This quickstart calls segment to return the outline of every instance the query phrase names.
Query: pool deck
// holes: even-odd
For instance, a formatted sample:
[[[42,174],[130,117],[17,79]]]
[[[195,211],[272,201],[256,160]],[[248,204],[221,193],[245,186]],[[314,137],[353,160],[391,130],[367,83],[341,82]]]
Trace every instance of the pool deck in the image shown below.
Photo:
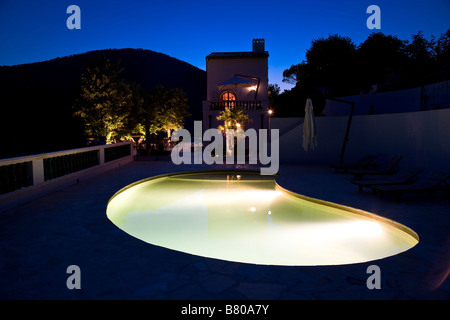
[[[159,174],[180,171],[233,167],[227,165],[215,167],[192,165],[176,166],[166,161],[137,161],[62,189],[0,214],[0,299],[178,299],[285,300],[304,299],[450,299],[450,282],[447,277],[450,271],[450,200],[440,197],[413,196],[398,202],[388,197],[382,198],[369,191],[358,192],[358,187],[348,182],[350,175],[336,174],[327,166],[281,165],[277,180],[281,186],[304,195],[346,205],[378,214],[404,224],[417,232],[420,238],[419,245],[401,254],[372,262],[347,265],[308,267],[266,266],[231,262],[195,256],[148,244],[126,234],[110,222],[106,216],[106,208],[109,198],[121,188],[135,181]],[[79,265],[81,272],[81,290],[69,290],[65,284],[69,275],[65,272],[69,265]],[[366,269],[371,265],[379,266],[381,273],[381,289],[368,290],[366,283],[369,276]]]

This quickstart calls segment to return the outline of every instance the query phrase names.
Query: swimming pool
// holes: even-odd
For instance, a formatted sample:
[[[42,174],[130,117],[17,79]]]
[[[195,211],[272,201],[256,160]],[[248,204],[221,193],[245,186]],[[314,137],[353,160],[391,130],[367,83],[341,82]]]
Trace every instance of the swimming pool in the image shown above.
[[[301,266],[350,264],[375,260],[395,255],[414,247],[418,242],[418,235],[407,227],[398,223],[364,211],[303,196],[286,190],[277,184],[274,176],[262,176],[254,172],[213,172],[207,171],[162,175],[139,181],[117,192],[110,200],[107,207],[107,217],[118,227],[132,236],[151,244],[191,254],[230,261],[256,264]]]

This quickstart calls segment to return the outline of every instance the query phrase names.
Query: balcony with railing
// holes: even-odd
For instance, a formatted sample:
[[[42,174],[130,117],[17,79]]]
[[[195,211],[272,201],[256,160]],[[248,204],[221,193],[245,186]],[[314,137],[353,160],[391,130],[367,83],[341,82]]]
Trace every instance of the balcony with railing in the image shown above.
[[[245,110],[261,110],[262,108],[262,101],[258,100],[217,100],[215,101],[207,101],[207,105],[210,111],[211,110],[224,110],[227,108],[242,108]]]

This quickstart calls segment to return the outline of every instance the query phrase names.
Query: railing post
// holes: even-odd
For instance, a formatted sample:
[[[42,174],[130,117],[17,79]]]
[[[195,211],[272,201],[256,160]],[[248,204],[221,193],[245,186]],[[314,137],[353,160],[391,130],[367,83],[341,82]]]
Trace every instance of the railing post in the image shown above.
[[[100,166],[104,165],[105,163],[105,149],[104,147],[100,147],[99,150],[99,162]]]
[[[44,163],[43,159],[33,159],[32,162],[32,169],[33,185],[37,185],[42,183],[45,182],[44,171]]]

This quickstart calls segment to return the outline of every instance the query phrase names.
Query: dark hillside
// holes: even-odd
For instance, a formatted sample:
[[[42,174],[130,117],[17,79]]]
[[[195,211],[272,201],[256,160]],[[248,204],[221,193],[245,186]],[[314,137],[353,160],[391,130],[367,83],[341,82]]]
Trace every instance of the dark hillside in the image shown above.
[[[127,81],[139,83],[146,91],[159,84],[169,88],[182,88],[188,96],[191,116],[187,121],[186,126],[189,130],[193,121],[201,119],[202,103],[206,95],[206,72],[187,63],[157,52],[140,49],[108,49],[60,58],[43,62],[6,67],[0,67],[0,133],[2,140],[0,151],[0,158],[47,152],[84,146],[84,139],[81,124],[73,115],[72,105],[78,94],[81,76],[89,62],[104,55],[114,63],[120,61],[120,65],[124,69],[122,75]]]

